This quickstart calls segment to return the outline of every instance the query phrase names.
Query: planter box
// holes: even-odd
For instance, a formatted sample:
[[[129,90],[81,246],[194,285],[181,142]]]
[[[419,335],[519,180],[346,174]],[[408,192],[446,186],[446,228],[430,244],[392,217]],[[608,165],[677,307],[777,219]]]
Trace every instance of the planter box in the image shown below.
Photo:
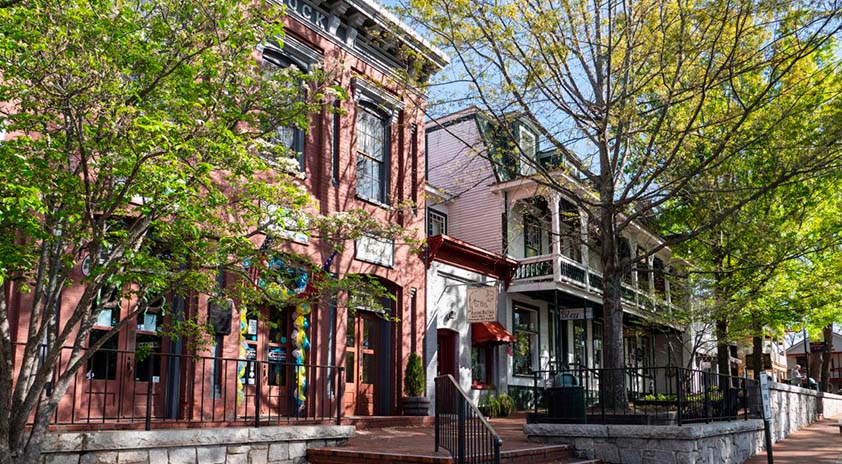
[[[403,397],[401,400],[402,409],[405,416],[429,416],[430,400],[425,397]]]

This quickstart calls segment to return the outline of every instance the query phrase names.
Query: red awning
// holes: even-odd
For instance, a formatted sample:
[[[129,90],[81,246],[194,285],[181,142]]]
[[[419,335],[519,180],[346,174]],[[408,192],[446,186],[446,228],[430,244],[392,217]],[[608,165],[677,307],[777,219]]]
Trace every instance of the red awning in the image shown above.
[[[486,322],[472,323],[471,328],[471,337],[473,345],[487,344],[498,345],[496,344],[514,343],[515,337],[510,333],[498,322],[494,321]]]

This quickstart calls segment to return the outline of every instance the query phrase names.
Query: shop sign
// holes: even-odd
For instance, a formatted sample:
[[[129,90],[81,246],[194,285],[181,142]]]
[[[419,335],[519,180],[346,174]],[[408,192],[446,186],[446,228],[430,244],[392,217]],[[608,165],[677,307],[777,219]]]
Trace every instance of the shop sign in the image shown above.
[[[559,308],[558,312],[558,316],[559,320],[574,320],[593,319],[593,315],[592,308]]]
[[[496,286],[486,286],[482,287],[467,288],[467,316],[468,322],[485,322],[497,320],[497,297],[498,295]]]
[[[394,265],[394,240],[381,238],[367,235],[357,240],[355,248],[355,259],[384,266],[391,267]]]

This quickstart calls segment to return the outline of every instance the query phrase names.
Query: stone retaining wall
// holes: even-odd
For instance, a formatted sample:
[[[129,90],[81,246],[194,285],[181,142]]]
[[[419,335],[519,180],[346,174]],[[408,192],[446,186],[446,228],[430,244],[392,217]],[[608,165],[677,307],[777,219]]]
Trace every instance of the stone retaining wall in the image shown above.
[[[697,464],[702,463],[739,464],[754,455],[763,442],[763,424],[761,420],[668,426],[545,424],[529,424],[524,427],[530,440],[544,443],[573,444],[579,457],[590,459],[599,459],[607,463],[636,464],[648,463],[669,464]]]
[[[257,428],[218,428],[141,431],[108,431],[65,433],[50,433],[45,439],[42,457],[45,464],[103,464],[107,463],[132,464],[305,464],[307,448],[314,447],[334,446],[345,443],[354,433],[354,426],[270,426]]]
[[[600,459],[607,463],[632,464],[651,462],[662,464],[735,464],[743,462],[764,448],[764,432],[762,420],[755,419],[676,426],[595,425],[559,424],[529,424],[525,426],[525,431],[531,441],[550,443],[574,444],[580,457]],[[842,415],[842,396],[833,394],[823,394],[813,390],[772,382],[770,386],[772,413],[771,428],[774,441],[778,441],[816,421],[822,412],[826,418]]]

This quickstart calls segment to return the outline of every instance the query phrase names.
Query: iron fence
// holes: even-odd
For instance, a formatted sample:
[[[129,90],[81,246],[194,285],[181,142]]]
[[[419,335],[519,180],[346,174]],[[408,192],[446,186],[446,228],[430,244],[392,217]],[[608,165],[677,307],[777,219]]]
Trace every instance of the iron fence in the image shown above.
[[[499,464],[502,440],[449,374],[435,378],[435,451],[444,448],[449,450],[456,464]]]
[[[533,375],[533,397],[541,400],[535,402],[531,420],[542,422],[581,423],[633,423],[662,425],[746,419],[760,416],[759,383],[752,379],[677,367],[642,367],[643,368],[595,369],[579,368],[554,371],[536,371]],[[625,390],[625,401],[618,401],[614,392],[617,387]]]
[[[280,359],[264,360],[185,355],[168,353],[99,349],[76,373],[54,412],[51,425],[68,426],[94,426],[101,428],[143,427],[147,429],[170,426],[203,426],[215,423],[258,426],[278,424],[340,422],[342,417],[341,401],[344,385],[343,367],[293,363]],[[71,348],[65,348],[57,363],[55,373],[62,373],[70,357]]]

